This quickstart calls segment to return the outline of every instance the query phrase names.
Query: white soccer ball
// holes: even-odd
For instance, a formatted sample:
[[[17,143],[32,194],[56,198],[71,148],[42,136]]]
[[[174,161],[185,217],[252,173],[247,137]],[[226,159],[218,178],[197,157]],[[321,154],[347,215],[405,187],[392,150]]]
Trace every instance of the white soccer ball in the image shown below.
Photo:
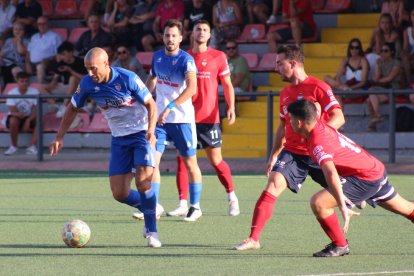
[[[80,248],[85,246],[88,242],[90,240],[91,232],[91,231],[89,227],[84,221],[77,219],[73,220],[71,220],[67,221],[63,228],[62,233],[62,239],[67,246],[72,247],[76,247]]]

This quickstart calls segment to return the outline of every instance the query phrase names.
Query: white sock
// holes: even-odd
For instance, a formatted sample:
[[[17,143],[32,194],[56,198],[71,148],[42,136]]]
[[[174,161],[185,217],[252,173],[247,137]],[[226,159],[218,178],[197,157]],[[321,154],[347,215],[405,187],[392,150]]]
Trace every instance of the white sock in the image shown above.
[[[181,207],[186,207],[187,209],[188,205],[187,200],[180,200],[179,205]]]
[[[228,198],[228,201],[232,201],[237,200],[237,197],[234,191],[231,192],[227,194]]]
[[[191,205],[191,206],[197,209],[200,209],[200,203],[195,203],[197,204]]]

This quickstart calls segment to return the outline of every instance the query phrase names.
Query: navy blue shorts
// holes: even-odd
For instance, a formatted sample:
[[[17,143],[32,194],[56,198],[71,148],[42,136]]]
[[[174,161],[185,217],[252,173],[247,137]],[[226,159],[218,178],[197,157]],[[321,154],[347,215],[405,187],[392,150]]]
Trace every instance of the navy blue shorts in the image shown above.
[[[271,171],[280,172],[284,176],[287,182],[288,188],[295,193],[299,192],[307,176],[310,175],[313,180],[318,183],[324,188],[328,188],[325,178],[321,169],[318,165],[315,164],[309,156],[299,155],[290,152],[285,150],[282,150],[278,157],[277,161]]]
[[[370,205],[375,208],[377,206],[377,202],[387,201],[395,197],[397,193],[392,185],[388,181],[387,175],[385,173],[382,178],[376,181],[371,182],[362,180],[354,176],[341,177],[343,185],[342,189],[345,196],[348,207],[352,208],[355,204],[359,204],[364,201],[365,201]]]
[[[222,133],[221,131],[220,124],[197,123],[196,125],[197,137],[197,149],[203,149],[208,147],[217,148],[221,147],[222,143]]]
[[[293,39],[292,30],[289,26],[288,28],[281,29],[275,32],[277,32],[281,37],[283,39],[281,40],[286,42],[287,41]],[[305,22],[303,22],[302,34],[302,38],[310,38],[314,36],[314,33],[310,25]]]
[[[156,151],[162,154],[165,150],[166,145],[167,145],[172,141],[182,157],[191,157],[196,155],[197,140],[195,127],[195,123],[167,123],[161,126],[157,124],[155,133],[157,138],[156,147]]]

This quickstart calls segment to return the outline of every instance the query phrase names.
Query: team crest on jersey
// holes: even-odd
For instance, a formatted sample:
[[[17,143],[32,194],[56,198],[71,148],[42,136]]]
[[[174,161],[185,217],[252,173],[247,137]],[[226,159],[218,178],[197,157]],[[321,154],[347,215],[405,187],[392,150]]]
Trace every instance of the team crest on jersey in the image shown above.
[[[207,66],[208,63],[206,59],[202,61],[201,64],[203,66]]]
[[[99,86],[95,86],[94,89],[95,92],[98,92],[100,90]]]
[[[117,83],[114,85],[114,86],[117,91],[121,91],[122,87],[121,84]]]
[[[283,106],[282,108],[283,110],[283,114],[287,114],[288,113],[287,108],[287,106]]]
[[[78,85],[76,89],[75,93],[78,93],[76,94],[80,93],[81,89],[80,90],[80,85]]]
[[[300,100],[304,98],[303,93],[304,92],[299,92],[297,98],[297,100]]]

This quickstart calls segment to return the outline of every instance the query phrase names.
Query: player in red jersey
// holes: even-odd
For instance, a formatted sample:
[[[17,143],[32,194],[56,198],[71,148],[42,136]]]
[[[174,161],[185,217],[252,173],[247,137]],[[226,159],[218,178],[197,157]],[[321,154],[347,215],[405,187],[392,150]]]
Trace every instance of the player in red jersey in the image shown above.
[[[238,201],[234,189],[231,171],[229,165],[223,160],[221,150],[222,140],[218,104],[218,80],[219,78],[224,89],[224,95],[228,107],[227,114],[228,124],[231,125],[235,122],[236,117],[235,112],[235,100],[234,91],[230,77],[230,72],[225,54],[222,52],[209,47],[207,43],[211,36],[211,32],[210,24],[205,20],[200,20],[194,26],[193,31],[194,47],[187,52],[194,58],[197,69],[197,94],[193,96],[193,103],[195,111],[195,119],[197,132],[198,148],[203,148],[205,151],[211,164],[215,170],[220,181],[226,190],[228,197],[229,207],[228,214],[231,216],[236,216],[240,213]],[[186,215],[188,210],[187,204],[188,190],[188,182],[187,171],[181,158],[177,157],[178,164],[177,171],[177,186],[179,194],[180,203],[177,209],[167,213],[167,215],[174,216]]]
[[[311,199],[311,207],[322,228],[332,241],[326,248],[312,255],[316,257],[330,257],[341,256],[349,254],[348,242],[344,235],[348,229],[351,216],[360,214],[350,210],[354,205],[365,201],[373,207],[380,206],[387,210],[405,217],[414,223],[414,203],[408,201],[400,196],[388,181],[384,166],[380,161],[368,153],[351,140],[317,118],[317,111],[315,106],[311,101],[301,100],[289,104],[288,110],[292,127],[296,133],[303,135],[307,140],[307,145],[311,158],[320,165],[327,182],[329,191],[324,189],[316,193]],[[333,207],[338,207],[344,219],[344,225],[342,230]]]
[[[286,109],[290,103],[299,99],[307,99],[317,103],[321,108],[321,116],[327,120],[328,124],[336,128],[341,127],[344,123],[344,118],[341,108],[332,92],[331,88],[324,82],[308,75],[305,71],[304,64],[304,55],[299,45],[283,45],[278,48],[276,58],[276,72],[280,74],[283,80],[291,83],[281,91],[280,98],[280,124],[276,131],[272,151],[267,166],[267,171],[268,181],[265,190],[263,191],[256,204],[252,219],[250,236],[240,244],[233,248],[237,250],[260,249],[259,238],[265,224],[271,217],[277,199],[287,187],[295,193],[298,193],[308,174],[317,182],[323,186],[327,186],[321,170],[311,159],[306,146],[304,137],[295,133],[289,123],[289,115]]]

